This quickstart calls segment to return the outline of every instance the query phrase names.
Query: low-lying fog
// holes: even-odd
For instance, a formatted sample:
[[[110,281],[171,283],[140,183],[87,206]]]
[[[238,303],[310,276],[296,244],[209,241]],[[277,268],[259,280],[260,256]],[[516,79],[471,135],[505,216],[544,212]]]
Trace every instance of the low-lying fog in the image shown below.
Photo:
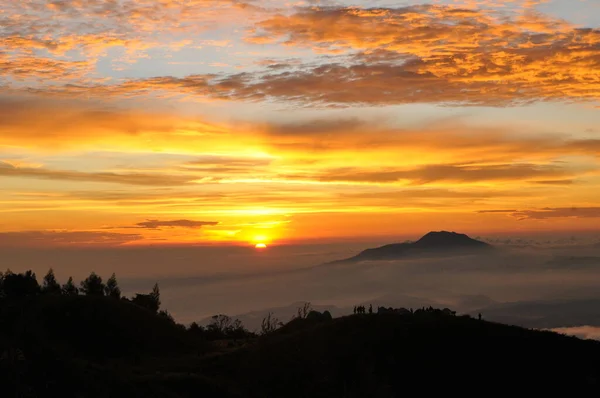
[[[595,327],[600,325],[600,246],[591,244],[565,247],[501,247],[493,254],[437,257],[348,264],[318,265],[329,261],[346,258],[378,243],[270,247],[262,253],[251,248],[229,247],[85,249],[4,250],[4,268],[20,271],[32,268],[41,279],[49,267],[53,267],[61,283],[70,275],[79,281],[93,270],[105,278],[115,271],[125,295],[149,291],[156,280],[160,284],[163,305],[182,323],[201,321],[213,314],[240,315],[250,329],[257,328],[263,315],[271,308],[283,322],[291,317],[298,302],[309,301],[318,308],[329,308],[335,316],[352,311],[353,306],[360,303],[410,308],[426,305],[447,306],[462,313],[482,312],[483,318],[538,328],[561,328],[560,332],[568,332],[570,327],[581,336],[596,337],[598,333]]]

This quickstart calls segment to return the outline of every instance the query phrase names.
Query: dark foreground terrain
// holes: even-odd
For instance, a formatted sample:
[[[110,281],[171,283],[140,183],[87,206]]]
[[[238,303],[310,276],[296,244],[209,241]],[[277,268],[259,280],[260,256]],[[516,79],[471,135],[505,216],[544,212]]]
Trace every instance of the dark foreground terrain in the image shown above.
[[[548,332],[536,331],[432,311],[400,314],[396,313],[362,314],[333,319],[315,317],[299,318],[266,335],[213,340],[126,301],[102,297],[78,296],[37,296],[14,300],[0,300],[0,397],[395,397],[458,392],[462,395],[491,395],[503,390],[519,397],[525,391],[540,392],[568,391],[572,397],[581,391],[597,392],[600,379],[600,343],[580,340]]]

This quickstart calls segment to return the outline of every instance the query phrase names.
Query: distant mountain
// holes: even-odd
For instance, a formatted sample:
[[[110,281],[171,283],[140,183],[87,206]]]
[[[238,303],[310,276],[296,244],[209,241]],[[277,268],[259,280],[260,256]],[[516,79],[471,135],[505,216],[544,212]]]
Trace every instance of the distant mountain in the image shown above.
[[[367,249],[355,256],[347,259],[335,261],[327,264],[358,262],[363,261],[374,261],[399,259],[411,256],[430,255],[442,255],[489,250],[494,247],[482,241],[473,239],[466,235],[454,232],[440,231],[438,232],[430,232],[425,235],[415,242],[391,244],[375,248]]]

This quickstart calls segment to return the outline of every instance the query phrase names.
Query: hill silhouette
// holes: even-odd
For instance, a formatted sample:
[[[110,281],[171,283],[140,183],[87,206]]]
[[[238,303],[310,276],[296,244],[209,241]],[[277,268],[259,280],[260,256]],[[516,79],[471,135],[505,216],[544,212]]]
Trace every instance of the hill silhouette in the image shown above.
[[[488,386],[511,389],[536,388],[537,392],[569,386],[571,390],[593,388],[600,380],[600,343],[568,337],[549,332],[535,331],[451,315],[441,310],[353,315],[335,319],[313,310],[270,333],[227,343],[205,341],[188,329],[126,301],[103,297],[57,297],[39,296],[20,300],[0,301],[2,330],[0,337],[2,353],[0,380],[5,396],[15,396],[14,385],[33,396],[93,397],[272,397],[396,397],[415,388],[425,391],[460,391]],[[21,353],[11,360],[10,352]]]
[[[473,239],[466,235],[454,232],[443,231],[435,232],[431,231],[415,242],[407,243],[400,243],[385,245],[380,247],[367,249],[353,257],[328,263],[329,264],[347,263],[365,261],[371,261],[392,260],[404,258],[411,256],[449,255],[454,254],[480,252],[486,250],[490,250],[494,247],[484,242]]]
[[[206,327],[193,323],[187,327],[177,324],[167,311],[160,310],[160,289],[156,283],[150,294],[137,294],[131,298],[122,297],[114,273],[104,285],[101,277],[93,273],[76,288],[71,278],[61,287],[50,269],[40,286],[33,271],[17,274],[8,271],[0,279],[0,396],[15,397],[197,397],[298,397],[364,397],[385,398],[406,395],[407,391],[437,392],[446,394],[479,395],[485,389],[513,391],[554,392],[562,389],[573,395],[580,391],[593,391],[600,383],[600,342],[580,340],[550,332],[530,330],[462,316],[448,309],[421,308],[416,310],[360,304],[354,307],[354,315],[334,319],[328,310],[320,312],[304,301],[293,320],[283,323],[270,314],[261,323],[260,335],[247,331],[240,321],[223,314],[215,315]]]
[[[392,397],[404,395],[406,391],[445,392],[457,391],[476,395],[478,387],[510,390],[535,389],[539,392],[555,388],[584,389],[599,383],[600,367],[595,361],[593,353],[600,353],[600,343],[580,340],[548,332],[535,331],[468,318],[423,313],[418,315],[378,314],[354,315],[297,328],[295,332],[282,328],[280,332],[260,340],[257,344],[211,359],[202,365],[202,373],[216,376],[228,374],[236,389],[249,397],[269,396],[286,397]]]
[[[129,372],[146,362],[178,357],[191,353],[196,354],[206,352],[206,343],[195,338],[167,317],[156,314],[124,300],[117,300],[109,297],[36,295],[37,296],[0,300],[0,396],[37,396],[90,397],[113,396],[153,396],[150,388],[137,382]],[[210,388],[206,381],[202,388]],[[178,395],[163,394],[166,397]]]

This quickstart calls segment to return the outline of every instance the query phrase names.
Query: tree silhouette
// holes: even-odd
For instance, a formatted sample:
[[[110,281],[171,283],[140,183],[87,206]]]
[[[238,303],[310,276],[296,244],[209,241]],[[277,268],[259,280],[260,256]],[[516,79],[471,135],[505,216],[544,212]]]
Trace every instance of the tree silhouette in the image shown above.
[[[77,295],[79,294],[79,290],[75,285],[72,277],[69,277],[68,281],[62,286],[62,293],[65,295]]]
[[[166,310],[162,310],[157,313],[158,317],[162,317],[166,319],[170,322],[174,324],[176,324],[174,317]]]
[[[132,303],[148,310],[155,314],[159,312],[159,307],[154,297],[150,294],[136,294],[131,300]]]
[[[105,286],[103,282],[102,283],[102,278],[93,272],[92,272],[88,278],[81,282],[81,290],[85,295],[96,296],[103,296],[104,294]]]
[[[107,281],[106,285],[104,289],[105,293],[105,295],[112,298],[119,299],[121,298],[121,291],[118,285],[115,273],[113,273],[109,279]]]
[[[234,339],[247,337],[253,334],[246,329],[245,329],[242,323],[239,319],[233,319],[227,315],[219,314],[220,315],[215,315],[211,318],[211,322],[206,326],[206,335],[208,340],[215,340],[219,339],[232,338]]]
[[[54,272],[51,267],[48,272],[43,279],[43,284],[41,290],[44,294],[60,295],[62,292],[60,284],[57,281],[55,277]]]
[[[150,295],[154,300],[156,303],[157,308],[160,308],[161,303],[160,300],[160,292],[158,284],[156,282],[151,293],[150,294]]]
[[[220,314],[212,316],[211,321],[207,327],[207,329],[217,331],[223,334],[225,334],[227,330],[231,327],[233,319],[226,315]]]
[[[312,306],[310,302],[305,302],[302,306],[297,309],[297,318],[300,318],[305,319],[312,310]]]
[[[20,274],[15,274],[8,270],[3,279],[3,292],[6,297],[24,297],[38,294],[40,290],[35,274],[30,270]]]
[[[161,302],[160,301],[160,292],[158,284],[156,283],[153,288],[152,292],[149,294],[136,294],[131,300],[132,303],[139,306],[147,309],[155,314],[159,312]]]
[[[267,316],[262,320],[261,327],[261,333],[262,335],[266,335],[271,333],[278,329],[283,324],[275,317],[274,317],[272,312],[269,312]]]
[[[192,333],[202,335],[205,331],[203,327],[197,324],[199,323],[196,322],[194,322],[189,326],[188,331]]]
[[[241,321],[239,319],[235,319],[227,331],[226,336],[226,337],[235,339],[246,338],[253,335],[253,333],[249,332],[243,325]]]

